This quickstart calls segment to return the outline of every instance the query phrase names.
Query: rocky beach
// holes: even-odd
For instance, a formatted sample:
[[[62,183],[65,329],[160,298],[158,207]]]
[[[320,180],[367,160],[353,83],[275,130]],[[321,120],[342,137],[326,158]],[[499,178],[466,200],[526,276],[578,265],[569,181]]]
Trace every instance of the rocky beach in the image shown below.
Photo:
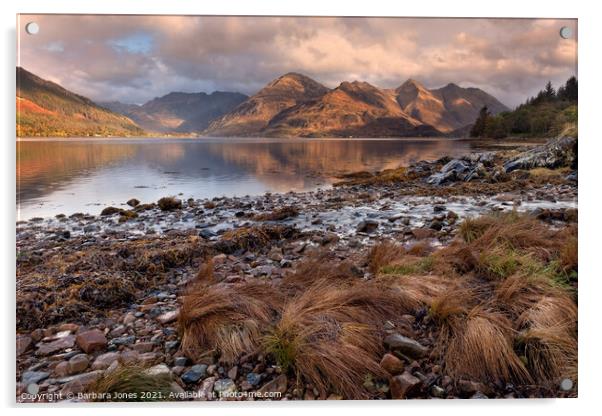
[[[181,200],[176,194],[156,201],[131,200],[104,209],[99,216],[68,212],[52,218],[35,218],[17,223],[17,354],[16,397],[19,402],[62,401],[244,400],[576,397],[577,179],[576,138],[560,137],[529,149],[502,149],[431,161],[380,172],[357,172],[343,175],[332,189],[241,197]],[[489,363],[489,355],[468,341],[473,323],[482,337],[490,337],[499,359]],[[559,314],[564,331],[562,345],[550,344],[544,332],[557,327]],[[482,359],[486,375],[465,358]],[[545,303],[545,318],[534,317]]]

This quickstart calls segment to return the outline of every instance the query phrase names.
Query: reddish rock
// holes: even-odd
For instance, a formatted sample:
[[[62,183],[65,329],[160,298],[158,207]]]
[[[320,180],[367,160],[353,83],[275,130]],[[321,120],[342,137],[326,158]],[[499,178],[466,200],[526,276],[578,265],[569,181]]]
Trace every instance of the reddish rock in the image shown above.
[[[140,354],[138,351],[132,350],[127,350],[123,352],[122,353],[120,358],[123,363],[123,364],[127,365],[136,364],[139,360]]]
[[[67,335],[50,342],[42,342],[38,344],[38,348],[35,355],[48,355],[69,348],[73,348],[75,341],[75,336],[71,335]]]
[[[69,374],[73,374],[80,373],[85,370],[86,370],[89,365],[89,360],[87,354],[79,354],[72,357],[71,358],[68,363],[69,365]]]
[[[404,370],[404,365],[402,361],[398,358],[392,354],[387,353],[383,357],[380,363],[380,366],[391,375],[396,375],[401,374]]]
[[[95,351],[99,351],[105,349],[107,345],[107,340],[103,332],[96,329],[83,332],[77,335],[76,341],[79,347],[85,352],[89,354]]]
[[[153,342],[142,342],[133,345],[132,348],[137,351],[141,353],[145,353],[150,352],[154,349],[155,345]]]
[[[88,388],[102,376],[103,372],[99,370],[100,371],[94,371],[87,373],[82,374],[75,377],[64,385],[60,392],[63,397],[67,397],[72,394],[75,394],[86,391]]]
[[[92,370],[103,370],[107,368],[115,361],[119,359],[119,353],[113,352],[109,352],[98,356],[94,361],[92,365]]]
[[[19,356],[28,350],[32,347],[33,341],[31,337],[27,335],[19,335],[16,339],[16,355]]]
[[[407,371],[402,374],[391,378],[390,383],[390,390],[392,399],[404,399],[409,397],[417,391],[421,385],[421,381],[410,373]]]
[[[58,363],[54,370],[54,373],[59,377],[64,377],[70,374],[69,371],[69,363],[66,361],[60,361],[62,362]]]

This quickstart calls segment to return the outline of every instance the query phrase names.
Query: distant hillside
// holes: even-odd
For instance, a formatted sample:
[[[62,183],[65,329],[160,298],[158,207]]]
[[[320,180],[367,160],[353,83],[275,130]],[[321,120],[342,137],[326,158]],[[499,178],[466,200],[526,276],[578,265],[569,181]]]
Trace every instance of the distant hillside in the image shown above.
[[[203,134],[214,136],[322,137],[393,137],[416,136],[439,136],[473,123],[483,105],[487,105],[497,112],[507,110],[505,106],[492,96],[477,88],[462,88],[454,84],[435,90],[429,90],[416,81],[410,79],[395,90],[378,88],[365,82],[344,82],[332,90],[301,74],[289,73],[276,79],[227,114],[212,122]]]
[[[281,112],[271,119],[267,127],[262,133],[269,136],[356,137],[385,137],[418,136],[426,135],[433,136],[441,135],[437,130],[408,115],[397,104],[394,97],[390,91],[379,89],[365,82],[342,82],[337,88],[329,91],[318,99],[297,105]]]
[[[506,106],[489,94],[477,88],[463,88],[451,83],[442,88],[430,90],[415,80],[408,80],[395,90],[398,102],[402,109],[412,116],[425,123],[433,126],[442,132],[447,133],[473,123],[482,107],[487,106],[493,114],[508,110]]]
[[[496,115],[491,112],[488,106],[483,107],[470,130],[470,136],[477,137],[501,138],[509,136],[536,137],[546,137],[560,135],[570,131],[572,135],[577,135],[578,95],[578,80],[572,77],[556,91],[550,82],[534,97],[530,98],[514,110],[500,113]]]
[[[84,136],[136,136],[145,134],[144,130],[128,118],[99,106],[87,98],[69,91],[55,83],[43,79],[18,66],[16,75],[17,137],[61,137]]]
[[[142,105],[128,104],[117,102],[106,102],[101,105],[115,112],[125,115],[133,120],[145,130],[162,133],[193,133],[200,132],[207,128],[211,121],[229,112],[248,97],[240,93],[216,91],[210,94],[202,93],[191,93],[173,92],[161,97],[156,98]]]

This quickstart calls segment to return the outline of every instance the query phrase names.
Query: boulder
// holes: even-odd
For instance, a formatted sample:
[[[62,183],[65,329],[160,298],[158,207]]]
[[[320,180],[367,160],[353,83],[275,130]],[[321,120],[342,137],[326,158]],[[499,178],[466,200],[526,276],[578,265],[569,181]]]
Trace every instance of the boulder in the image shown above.
[[[507,173],[520,169],[527,170],[540,167],[553,169],[565,166],[571,166],[577,161],[577,139],[572,137],[564,136],[549,141],[545,144],[534,148],[520,154],[515,158],[504,163],[504,172]]]
[[[462,181],[466,182],[485,177],[487,172],[486,167],[493,167],[493,154],[489,152],[487,153],[476,153],[467,155],[457,159],[454,159],[445,164],[438,173],[433,174],[427,178],[427,183],[435,185],[441,185],[448,182]]]

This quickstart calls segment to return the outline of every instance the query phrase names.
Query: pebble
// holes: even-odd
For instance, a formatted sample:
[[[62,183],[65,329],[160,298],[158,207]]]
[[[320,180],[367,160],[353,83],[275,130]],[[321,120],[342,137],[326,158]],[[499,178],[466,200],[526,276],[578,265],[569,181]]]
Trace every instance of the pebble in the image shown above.
[[[259,384],[262,378],[263,377],[259,374],[252,372],[250,373],[248,373],[246,378],[247,382],[253,386],[255,386]]]
[[[163,325],[176,321],[179,315],[179,310],[173,310],[175,311],[170,311],[162,314],[157,317],[156,319]]]
[[[236,392],[236,386],[232,379],[227,378],[225,379],[216,380],[213,386],[213,390],[219,395],[217,396],[222,395],[230,393]]]
[[[418,342],[410,338],[404,336],[400,334],[390,334],[385,338],[384,342],[387,346],[393,350],[396,350],[412,358],[419,358],[425,356],[428,352],[428,348],[425,347]]]
[[[417,391],[421,385],[421,381],[410,373],[407,371],[402,374],[391,378],[390,385],[391,397],[394,399],[404,399],[409,397]]]
[[[25,371],[22,375],[22,380],[20,381],[26,385],[34,383],[37,384],[42,381],[46,379],[50,376],[50,373],[42,371]]]
[[[402,361],[398,358],[392,354],[388,353],[383,356],[380,363],[380,366],[391,375],[397,375],[402,373],[404,369],[404,365]]]
[[[263,394],[271,392],[279,392],[282,396],[286,392],[288,383],[288,379],[285,374],[281,374],[274,379],[262,386],[258,391]]]
[[[190,384],[195,383],[206,376],[207,372],[207,365],[203,364],[198,364],[193,366],[181,376],[182,381],[186,383],[186,384]]]
[[[71,335],[67,335],[59,338],[54,341],[50,342],[43,342],[38,344],[38,348],[35,355],[48,355],[63,350],[74,347],[75,341],[75,336]]]
[[[108,368],[113,362],[119,359],[120,354],[116,352],[108,352],[97,356],[92,365],[92,370],[100,370]]]

